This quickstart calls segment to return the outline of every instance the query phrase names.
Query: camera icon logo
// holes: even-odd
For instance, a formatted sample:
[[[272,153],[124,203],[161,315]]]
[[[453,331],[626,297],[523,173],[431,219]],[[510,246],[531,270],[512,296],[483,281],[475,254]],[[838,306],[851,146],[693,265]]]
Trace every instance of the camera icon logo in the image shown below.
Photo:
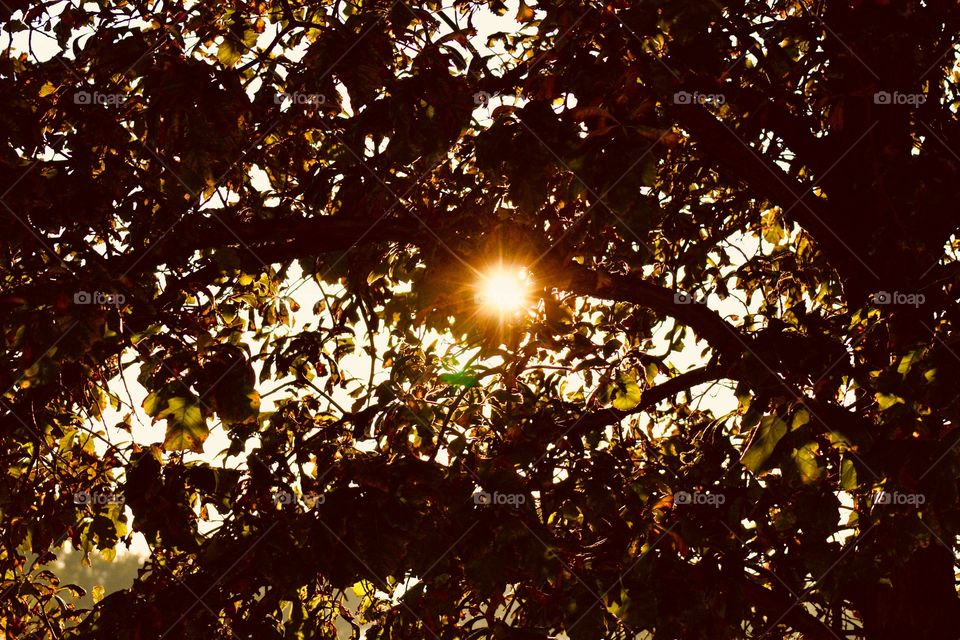
[[[916,507],[921,506],[926,502],[925,494],[902,493],[894,491],[880,491],[875,494],[874,501],[874,505],[891,505],[904,506],[904,505]]]
[[[873,296],[873,302],[876,304],[889,304],[892,298],[890,293],[885,291],[878,291]]]
[[[689,492],[683,491],[678,491],[673,496],[673,500],[674,504],[679,505],[688,505],[692,503],[692,496]]]
[[[874,103],[880,105],[888,105],[892,103],[892,93],[885,91],[879,91],[874,94]]]
[[[92,301],[92,296],[89,292],[85,291],[79,291],[74,293],[73,300],[74,304],[83,305],[90,304]]]
[[[87,105],[92,103],[92,99],[93,97],[91,93],[86,91],[80,91],[74,94],[74,103],[80,105]]]
[[[684,292],[674,292],[674,303],[681,305],[687,305],[692,304],[696,302],[692,295]]]
[[[283,490],[273,493],[273,501],[275,505],[285,505],[292,504],[293,500],[293,495]]]
[[[473,500],[474,504],[483,505],[487,505],[492,504],[492,495],[488,492],[483,491],[479,491],[473,494]]]
[[[674,93],[673,100],[675,104],[682,105],[687,105],[692,103],[693,99],[692,94],[686,91],[679,91]]]
[[[79,505],[85,505],[91,503],[91,496],[88,492],[82,491],[73,494],[73,503]]]
[[[476,106],[488,107],[491,97],[492,97],[490,93],[485,91],[479,91],[473,94],[473,99]]]

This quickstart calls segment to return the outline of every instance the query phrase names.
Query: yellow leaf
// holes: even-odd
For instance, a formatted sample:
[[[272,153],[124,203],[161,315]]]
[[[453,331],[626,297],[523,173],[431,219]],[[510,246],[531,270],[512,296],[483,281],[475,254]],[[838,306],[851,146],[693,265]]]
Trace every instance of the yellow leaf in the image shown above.
[[[876,393],[875,397],[879,405],[881,411],[885,411],[895,405],[904,403],[904,399],[893,394]]]
[[[95,604],[101,601],[105,594],[105,590],[103,585],[94,585],[92,589],[91,594],[92,599]]]
[[[352,589],[354,594],[358,597],[362,597],[374,589],[374,585],[370,582],[365,580],[361,580],[353,585]]]
[[[613,392],[613,404],[614,408],[625,411],[633,409],[641,402],[642,396],[642,392],[635,380],[627,379],[620,382]]]
[[[534,9],[526,4],[524,0],[520,0],[517,14],[515,18],[517,22],[529,22],[533,20],[535,15]]]
[[[53,93],[58,89],[49,81],[42,86],[39,92],[39,97],[44,97]]]

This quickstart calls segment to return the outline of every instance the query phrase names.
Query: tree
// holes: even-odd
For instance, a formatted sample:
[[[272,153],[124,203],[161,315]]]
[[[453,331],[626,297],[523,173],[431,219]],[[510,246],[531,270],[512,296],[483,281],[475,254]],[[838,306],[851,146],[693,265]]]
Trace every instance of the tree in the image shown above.
[[[1,601],[6,637],[334,637],[337,623],[374,638],[656,638],[956,638],[960,611],[954,572],[958,511],[958,332],[955,189],[960,182],[956,2],[903,0],[687,2],[425,2],[16,3],[0,15],[11,43],[0,60],[3,377]],[[132,529],[145,536],[153,553],[131,589],[109,594],[90,612],[71,609],[50,563],[63,543],[110,556]],[[130,418],[99,426],[110,405],[129,415],[135,404],[112,386],[130,368],[146,391],[141,411],[156,421],[157,439],[134,443]],[[521,308],[492,313],[476,294],[497,264],[508,281],[492,297],[504,303],[507,285],[528,289]],[[230,437],[229,455],[214,459],[206,438],[218,423]],[[489,15],[513,17],[507,32],[480,34]],[[293,294],[299,276],[323,286],[316,300]],[[301,302],[315,303],[309,326],[291,320]],[[343,363],[354,352],[371,368],[354,376]],[[736,403],[701,402],[713,388]]]

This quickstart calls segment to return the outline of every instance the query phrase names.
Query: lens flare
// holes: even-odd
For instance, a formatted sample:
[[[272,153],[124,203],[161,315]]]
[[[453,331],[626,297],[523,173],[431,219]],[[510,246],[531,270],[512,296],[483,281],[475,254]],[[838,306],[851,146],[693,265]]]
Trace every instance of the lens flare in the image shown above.
[[[530,286],[529,275],[525,269],[500,266],[491,270],[482,277],[482,281],[479,288],[481,301],[484,307],[502,316],[517,313],[529,304],[529,292]]]

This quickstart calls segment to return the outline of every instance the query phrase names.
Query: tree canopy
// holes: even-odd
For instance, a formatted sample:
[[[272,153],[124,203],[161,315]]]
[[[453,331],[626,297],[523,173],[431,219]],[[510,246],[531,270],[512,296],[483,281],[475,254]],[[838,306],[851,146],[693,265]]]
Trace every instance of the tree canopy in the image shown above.
[[[450,640],[668,638],[955,639],[960,633],[956,580],[960,402],[956,188],[960,183],[959,5],[939,0],[575,1],[281,0],[70,3],[8,0],[0,12],[5,48],[0,59],[0,388],[0,620],[7,638],[318,638],[419,639]],[[110,559],[136,532],[147,541],[151,554],[132,585],[79,610],[52,568],[63,543]]]

